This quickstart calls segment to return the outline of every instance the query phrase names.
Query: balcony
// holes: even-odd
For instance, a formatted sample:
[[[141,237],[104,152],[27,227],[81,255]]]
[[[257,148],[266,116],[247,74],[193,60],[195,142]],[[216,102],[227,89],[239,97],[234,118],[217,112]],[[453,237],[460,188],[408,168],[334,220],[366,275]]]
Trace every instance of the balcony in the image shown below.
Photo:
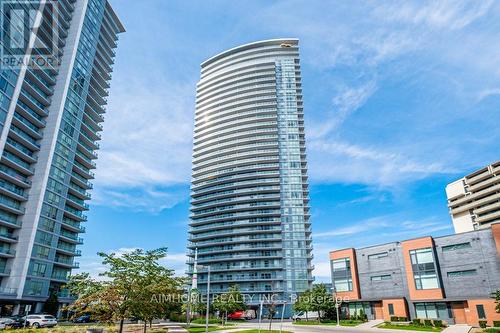
[[[94,173],[84,166],[77,161],[75,159],[73,166],[73,170],[77,172],[84,178],[88,179],[92,179],[95,177]]]
[[[22,160],[13,154],[9,152],[4,150],[3,157],[2,155],[1,161],[8,166],[26,175],[32,176],[34,173],[34,168],[31,167],[30,164]]]
[[[0,207],[12,213],[20,215],[25,213],[25,207],[21,207],[21,203],[17,201],[0,194]]]
[[[87,189],[92,189],[93,187],[93,185],[85,178],[74,172],[73,171],[71,175],[72,177],[72,181],[76,183],[78,185]]]
[[[78,233],[84,233],[86,232],[86,228],[82,226],[81,226],[79,222],[75,222],[69,219],[65,218],[63,218],[62,223],[62,227]]]
[[[65,267],[71,268],[75,268],[73,269],[79,268],[79,263],[73,261],[73,258],[69,259],[65,259],[58,257],[56,257],[54,261],[55,263]]]
[[[34,125],[25,118],[20,115],[21,114],[15,113],[13,118],[12,123],[32,137],[36,139],[41,139],[42,135],[38,127]]]
[[[13,288],[8,288],[0,287],[0,295],[4,295],[13,296],[17,295],[17,289]]]
[[[82,213],[84,212],[75,209],[71,207],[67,206],[65,206],[64,214],[68,215],[71,218],[80,221],[87,221],[87,216]]]
[[[8,248],[0,248],[0,257],[4,257],[11,258],[15,256],[15,250]]]
[[[18,186],[25,188],[29,187],[31,185],[31,181],[26,177],[17,173],[17,172],[9,168],[5,165],[0,164],[0,177],[1,177],[8,180]]]
[[[10,269],[8,269],[4,266],[5,267],[0,267],[0,276],[6,276],[10,275]]]
[[[18,141],[20,141],[28,147],[34,150],[35,151],[40,150],[41,145],[37,142],[37,140],[32,137],[24,132],[20,129],[13,125],[10,128],[10,130],[9,135]]]
[[[81,250],[74,248],[69,247],[59,244],[58,245],[56,249],[58,251],[64,253],[68,255],[75,256],[81,256]]]
[[[0,193],[4,192],[3,193],[13,197],[15,199],[21,201],[26,201],[28,197],[23,188],[20,187],[12,184],[2,179],[0,179]]]
[[[16,243],[18,239],[18,236],[17,236],[12,233],[6,231],[2,231],[1,233],[0,231],[0,240],[4,242],[11,243]]]
[[[75,197],[69,194],[68,195],[67,200],[67,204],[71,205],[72,206],[78,210],[89,210],[89,205],[82,200]]]
[[[90,169],[95,169],[96,167],[96,163],[94,162],[89,158],[77,150],[75,156],[77,161],[87,168]]]

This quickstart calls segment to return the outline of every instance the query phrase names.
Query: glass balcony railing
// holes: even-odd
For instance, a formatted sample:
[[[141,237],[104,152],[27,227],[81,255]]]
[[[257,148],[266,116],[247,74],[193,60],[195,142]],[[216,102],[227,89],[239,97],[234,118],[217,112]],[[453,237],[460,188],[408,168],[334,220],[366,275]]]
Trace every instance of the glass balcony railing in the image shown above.
[[[27,184],[31,184],[31,182],[29,179],[6,166],[2,164],[0,164],[0,172],[2,172],[22,182]]]
[[[15,255],[15,250],[8,248],[0,248],[0,254],[13,255]]]
[[[0,294],[5,295],[16,295],[17,293],[17,289],[13,288],[10,288],[0,287]]]
[[[24,189],[5,181],[6,180],[0,179],[0,187],[1,187],[9,191],[23,197],[27,198],[27,196],[24,192]]]
[[[11,131],[12,131],[30,143],[39,148],[41,147],[39,143],[36,142],[38,141],[25,133],[20,129],[13,125],[10,127]]]
[[[34,168],[31,167],[30,164],[22,160],[13,154],[7,151],[4,151],[3,156],[10,161],[11,161],[27,170],[28,170],[33,173],[34,172]]]

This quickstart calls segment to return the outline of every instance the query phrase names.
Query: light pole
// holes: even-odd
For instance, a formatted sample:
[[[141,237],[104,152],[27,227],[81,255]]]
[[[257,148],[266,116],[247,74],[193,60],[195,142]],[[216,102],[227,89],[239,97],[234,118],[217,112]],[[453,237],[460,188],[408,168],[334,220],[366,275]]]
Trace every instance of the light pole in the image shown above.
[[[282,312],[281,317],[280,329],[280,333],[282,333],[282,329],[283,325],[284,314],[286,306],[287,301],[284,301],[283,304]]]
[[[210,280],[211,270],[211,266],[205,266],[199,265],[196,267],[203,269],[205,269],[206,268],[208,273],[207,280],[207,295],[206,314],[206,322],[205,333],[208,333],[209,321],[209,316],[210,296]]]
[[[340,326],[339,309],[341,302],[339,302],[337,295],[336,287],[335,286],[333,287],[335,298],[336,315],[337,321],[337,325],[335,326],[339,327]]]

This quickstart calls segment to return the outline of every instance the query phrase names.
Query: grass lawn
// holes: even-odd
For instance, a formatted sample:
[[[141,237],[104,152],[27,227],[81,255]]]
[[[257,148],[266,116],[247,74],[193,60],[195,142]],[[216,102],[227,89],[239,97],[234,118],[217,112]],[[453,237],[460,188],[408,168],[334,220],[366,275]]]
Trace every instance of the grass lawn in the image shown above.
[[[483,330],[483,332],[488,333],[500,333],[500,327],[496,327],[498,328],[487,328]]]
[[[337,325],[337,321],[332,321],[320,322],[316,320],[304,321],[300,320],[302,321],[295,321],[294,324],[297,325],[328,325],[333,326]],[[356,326],[364,322],[361,321],[355,320],[340,320],[340,325],[343,326]]]
[[[223,330],[235,329],[236,328],[233,324],[232,326],[209,326],[208,330],[209,332]],[[192,326],[188,328],[185,329],[187,329],[189,333],[201,333],[205,332],[205,326]]]
[[[238,333],[259,333],[259,330],[257,329],[252,329],[250,330],[238,331]],[[260,333],[280,333],[280,331],[278,330],[260,330]],[[292,333],[294,332],[286,331],[282,331],[282,333]]]
[[[445,328],[440,328],[425,326],[405,325],[397,325],[384,323],[384,324],[377,326],[378,328],[387,329],[410,330],[413,331],[436,332],[440,332]]]

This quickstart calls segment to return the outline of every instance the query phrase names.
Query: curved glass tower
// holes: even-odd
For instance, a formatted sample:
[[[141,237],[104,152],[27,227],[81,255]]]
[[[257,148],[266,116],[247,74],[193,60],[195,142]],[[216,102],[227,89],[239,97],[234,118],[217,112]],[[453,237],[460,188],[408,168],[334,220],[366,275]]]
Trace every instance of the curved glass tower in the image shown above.
[[[251,43],[228,50],[209,59],[201,65],[201,78],[197,86],[193,157],[190,234],[188,248],[190,272],[192,272],[196,248],[198,253],[198,265],[211,266],[211,293],[224,293],[231,285],[238,284],[248,303],[257,304],[265,297],[274,299],[278,303],[285,300],[290,304],[290,295],[307,290],[312,284],[312,254],[304,128],[298,39],[278,39]],[[198,269],[198,290],[206,294],[207,272]]]

